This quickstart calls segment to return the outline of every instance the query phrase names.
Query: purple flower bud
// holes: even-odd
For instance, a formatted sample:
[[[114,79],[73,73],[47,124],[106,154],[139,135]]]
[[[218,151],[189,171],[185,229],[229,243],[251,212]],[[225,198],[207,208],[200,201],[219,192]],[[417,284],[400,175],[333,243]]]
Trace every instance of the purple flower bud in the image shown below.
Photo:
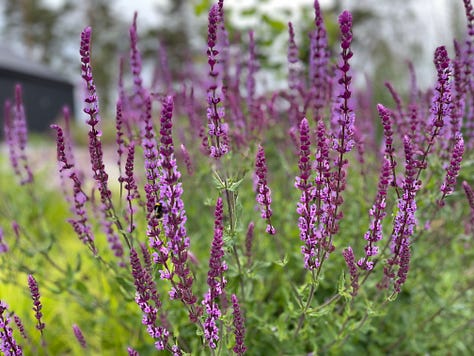
[[[358,273],[357,266],[355,262],[355,257],[353,251],[351,247],[346,247],[348,248],[344,249],[342,253],[346,263],[349,269],[349,272],[351,277],[351,281],[352,291],[351,295],[355,297],[357,295],[359,287],[358,280],[359,275]]]
[[[247,265],[250,266],[252,261],[252,247],[254,236],[254,223],[250,222],[248,226],[246,235],[245,244],[245,254],[247,258]]]
[[[87,348],[87,344],[83,334],[81,330],[78,325],[74,324],[73,324],[72,328],[75,336],[82,348],[86,349]]]

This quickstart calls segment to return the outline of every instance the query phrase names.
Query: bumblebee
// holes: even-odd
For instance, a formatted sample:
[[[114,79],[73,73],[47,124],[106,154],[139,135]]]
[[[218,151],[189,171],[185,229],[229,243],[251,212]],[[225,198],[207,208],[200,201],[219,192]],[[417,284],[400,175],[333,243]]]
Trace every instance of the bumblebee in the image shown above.
[[[154,207],[155,217],[159,220],[161,220],[163,218],[164,212],[163,206],[161,202],[157,202]]]

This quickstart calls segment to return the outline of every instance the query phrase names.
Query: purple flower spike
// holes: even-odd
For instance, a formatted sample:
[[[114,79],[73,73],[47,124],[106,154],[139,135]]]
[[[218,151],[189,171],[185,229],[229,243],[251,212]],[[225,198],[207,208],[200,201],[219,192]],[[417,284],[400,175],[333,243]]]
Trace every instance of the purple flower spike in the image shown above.
[[[359,276],[356,263],[355,262],[355,257],[353,251],[351,247],[346,247],[348,248],[344,249],[342,253],[346,263],[349,269],[349,271],[351,278],[351,282],[352,290],[351,295],[355,297],[357,295],[359,287],[358,278]]]
[[[256,164],[255,173],[257,177],[257,195],[256,199],[261,209],[261,217],[266,220],[267,224],[266,232],[272,235],[276,235],[276,230],[273,226],[271,222],[271,218],[272,214],[271,205],[272,200],[271,197],[271,191],[267,183],[267,167],[265,155],[263,147],[259,144],[256,159]]]
[[[202,303],[205,307],[207,316],[204,325],[204,336],[210,348],[215,350],[219,336],[219,329],[217,325],[217,321],[221,315],[221,311],[217,303],[218,298],[224,294],[224,289],[227,282],[223,274],[227,270],[227,266],[223,259],[224,255],[223,243],[223,233],[224,229],[223,222],[223,199],[219,197],[217,201],[215,211],[214,236],[212,244],[209,262],[209,268],[207,280],[209,288]]]
[[[158,326],[158,312],[162,305],[153,278],[145,268],[143,268],[137,253],[133,247],[130,251],[130,264],[132,268],[132,273],[136,290],[135,300],[143,313],[142,323],[145,325],[148,333],[155,341],[155,348],[158,350],[163,350],[169,348],[168,344],[169,332],[164,326]]]
[[[5,355],[18,356],[22,356],[23,352],[21,346],[17,344],[17,343],[13,335],[13,331],[10,325],[10,319],[8,311],[8,305],[4,301],[0,300],[0,351]]]
[[[454,192],[454,187],[456,183],[456,179],[459,173],[461,163],[464,151],[464,141],[461,134],[458,134],[455,140],[455,146],[454,144],[451,160],[449,165],[446,170],[446,176],[444,181],[440,189],[443,195],[442,196],[438,203],[440,206],[444,206],[444,198]]]
[[[378,112],[382,122],[383,127],[383,131],[385,142],[385,149],[384,151],[386,156],[389,157],[391,166],[392,176],[391,183],[392,181],[392,186],[396,187],[396,175],[395,171],[396,163],[394,156],[395,150],[393,146],[393,136],[391,116],[392,115],[391,111],[379,103],[377,106]]]
[[[226,154],[229,150],[228,125],[223,121],[225,112],[221,102],[222,100],[217,91],[219,85],[218,80],[219,72],[217,68],[219,50],[216,48],[217,44],[217,32],[220,21],[222,21],[221,14],[221,9],[218,4],[214,4],[211,8],[209,13],[208,36],[208,48],[207,53],[208,57],[210,84],[207,91],[208,101],[207,115],[208,123],[208,137],[206,136],[203,141],[203,145],[207,146],[210,156],[214,158],[219,158]]]
[[[312,100],[315,114],[315,120],[320,121],[322,114],[321,109],[329,102],[332,84],[328,72],[329,54],[327,33],[318,0],[314,0],[315,20],[315,31],[310,34],[310,58],[309,73],[311,85],[311,90],[309,91],[310,97],[307,98],[307,101]]]
[[[16,85],[15,90],[15,104],[13,107],[8,99],[5,103],[4,110],[4,130],[6,142],[8,146],[10,162],[14,170],[15,174],[19,177],[21,185],[27,184],[33,182],[33,175],[29,165],[26,153],[26,148],[28,140],[27,133],[27,124],[24,106],[23,105],[21,85]]]
[[[94,242],[94,238],[91,227],[88,221],[87,211],[85,207],[85,204],[88,199],[82,188],[82,183],[78,173],[73,166],[68,160],[66,150],[67,145],[65,141],[65,137],[61,128],[57,125],[51,125],[51,128],[55,129],[57,134],[57,156],[60,174],[63,178],[63,173],[68,175],[69,179],[73,181],[73,201],[70,202],[70,210],[77,217],[73,219],[72,218],[67,220],[73,227],[80,240],[96,255],[97,251]]]
[[[189,311],[189,319],[196,322],[201,310],[195,306],[197,298],[192,291],[193,278],[187,265],[190,240],[186,231],[185,224],[187,219],[183,201],[181,197],[183,192],[182,184],[179,180],[181,176],[176,163],[172,133],[173,98],[169,96],[164,99],[160,121],[161,122],[160,133],[160,156],[159,163],[162,168],[160,180],[160,196],[165,212],[163,222],[164,232],[168,242],[167,247],[174,267],[174,271],[170,272],[165,265],[162,271],[162,278],[168,279],[172,280],[174,276],[178,276],[179,282],[174,284],[170,292],[170,298],[181,300],[185,305],[190,306]],[[160,263],[158,256],[155,252],[154,256],[156,262]]]
[[[42,305],[40,301],[40,294],[37,282],[33,276],[32,275],[28,275],[28,284],[33,302],[33,310],[35,313],[35,318],[37,319],[37,323],[36,327],[43,335],[43,329],[45,328],[45,324],[43,323],[41,319],[43,315],[41,311],[42,309]]]
[[[417,209],[416,200],[416,194],[419,188],[420,183],[417,179],[417,163],[415,159],[413,148],[408,136],[404,136],[405,162],[405,176],[403,184],[403,195],[398,201],[398,212],[395,218],[394,227],[392,233],[390,247],[393,255],[387,260],[387,264],[384,268],[384,280],[378,285],[382,288],[388,288],[391,281],[396,278],[394,270],[398,268],[398,272],[394,287],[394,292],[398,293],[403,283],[405,282],[408,271],[410,258],[410,241],[413,234],[416,223],[415,213]]]
[[[308,121],[304,117],[300,125],[300,150],[299,165],[300,175],[296,177],[295,183],[295,187],[301,191],[301,195],[300,200],[297,205],[297,213],[299,214],[298,225],[300,232],[300,239],[304,244],[301,248],[304,258],[304,267],[310,271],[319,267],[320,263],[318,255],[318,236],[315,231],[316,219],[316,206],[313,202],[313,186],[310,178],[311,174],[310,143],[310,136]]]
[[[245,332],[244,319],[241,312],[237,296],[234,293],[231,298],[232,299],[233,313],[233,320],[235,339],[236,344],[233,349],[236,354],[240,356],[246,352],[247,348],[244,343],[245,337]]]
[[[75,336],[82,348],[86,349],[87,348],[87,344],[83,334],[81,330],[78,325],[74,324],[73,324],[72,328]]]
[[[382,239],[382,224],[383,220],[386,215],[385,209],[386,207],[386,199],[388,186],[392,178],[391,175],[391,162],[386,158],[384,158],[378,185],[378,190],[374,205],[370,210],[369,213],[371,217],[371,222],[368,230],[365,234],[364,237],[367,242],[365,249],[365,257],[359,260],[357,263],[359,267],[365,270],[373,270],[373,263],[370,258],[377,255],[379,251],[378,247],[375,244]]]

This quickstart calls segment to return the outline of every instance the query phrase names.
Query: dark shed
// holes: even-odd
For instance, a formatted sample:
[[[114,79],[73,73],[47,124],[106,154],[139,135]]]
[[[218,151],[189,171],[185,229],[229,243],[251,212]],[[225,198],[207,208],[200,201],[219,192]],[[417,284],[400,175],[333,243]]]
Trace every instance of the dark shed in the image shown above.
[[[0,103],[1,107],[0,114],[0,136],[3,136],[3,107],[6,99],[10,99],[14,103],[15,87],[18,83],[22,85],[23,101],[27,118],[29,130],[38,132],[42,131],[49,130],[49,126],[58,116],[61,112],[64,105],[68,105],[72,113],[74,112],[74,87],[72,83],[45,65],[17,56],[10,50],[0,46]]]

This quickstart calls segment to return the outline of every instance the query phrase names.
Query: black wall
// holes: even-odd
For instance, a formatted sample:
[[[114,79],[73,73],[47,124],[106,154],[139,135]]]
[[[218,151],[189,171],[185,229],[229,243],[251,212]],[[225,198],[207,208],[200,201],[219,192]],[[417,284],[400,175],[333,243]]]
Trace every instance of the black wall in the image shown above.
[[[28,126],[28,130],[34,132],[42,132],[50,129],[49,125],[54,122],[61,113],[64,105],[68,105],[72,113],[74,113],[74,104],[73,85],[63,81],[45,78],[17,72],[0,68],[0,136],[3,137],[3,113],[4,103],[6,99],[10,99],[13,106],[15,95],[15,84],[22,84],[22,93]]]

